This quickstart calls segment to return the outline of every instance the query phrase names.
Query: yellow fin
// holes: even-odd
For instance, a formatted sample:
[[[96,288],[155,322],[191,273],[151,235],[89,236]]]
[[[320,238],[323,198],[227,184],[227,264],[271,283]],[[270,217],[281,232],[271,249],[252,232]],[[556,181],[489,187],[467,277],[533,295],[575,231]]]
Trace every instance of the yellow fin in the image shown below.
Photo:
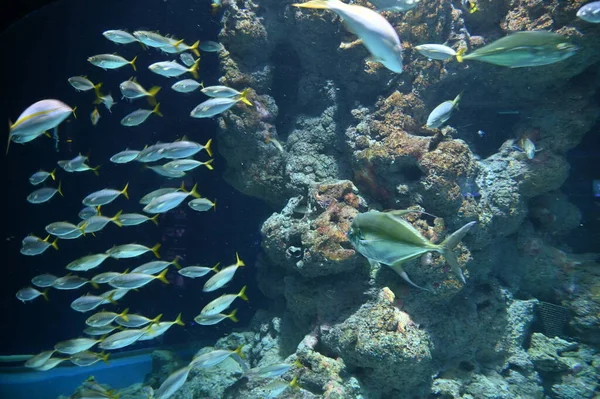
[[[56,179],[56,178],[55,174],[57,169],[55,169],[57,168],[53,169],[53,171],[49,173],[49,174],[53,181],[57,180]]]
[[[91,169],[96,176],[100,176],[99,175],[98,169],[102,166],[100,165],[95,166],[97,167],[91,168]]]
[[[168,271],[168,268],[166,268],[158,275],[154,277],[158,279],[162,282],[166,284],[169,284],[169,282],[166,278],[166,275]]]
[[[137,71],[135,64],[136,59],[137,61],[137,56],[135,56],[129,63],[132,67],[134,71]]]
[[[202,165],[206,166],[209,170],[214,170],[214,168],[211,164],[214,160],[215,159],[211,159],[205,162],[202,162]]]
[[[126,184],[122,191],[121,192],[122,195],[125,196],[126,199],[129,199],[129,196],[127,191],[129,183],[126,183]],[[98,212],[100,211],[98,208]]]
[[[119,220],[119,218],[123,212],[123,210],[120,210],[118,213],[113,216],[110,220],[119,227],[123,227],[123,225]]]
[[[126,308],[124,311],[119,314],[120,317],[127,322],[128,320],[129,322],[129,319],[127,315],[127,314],[129,310],[129,308]]]
[[[249,89],[247,88],[248,89],[243,90],[240,95],[238,99],[240,101],[250,106],[254,105],[247,99],[248,92],[249,94]]]
[[[198,50],[198,48],[200,41],[198,40],[192,44],[189,48],[188,50],[192,51],[197,58],[198,56],[199,58],[200,54]]]
[[[245,264],[240,258],[237,252],[236,253],[236,266],[240,267],[241,266],[245,266]]]
[[[51,244],[52,247],[56,250],[58,250],[59,249],[57,243],[59,238],[57,236]]]
[[[160,107],[160,103],[157,103],[152,111],[152,113],[154,113],[159,116],[162,117],[163,117],[163,115],[160,111],[159,109]]]
[[[312,0],[305,3],[295,3],[291,5],[293,6],[301,8],[323,9],[328,9],[330,8],[328,0]]]
[[[465,47],[461,47],[457,52],[455,57],[459,63],[462,63],[464,61],[464,57],[463,56],[465,53],[467,49]]]
[[[148,96],[147,98],[150,105],[155,106],[156,104],[156,95],[161,89],[161,87],[159,86],[153,86],[146,92],[148,92]]]
[[[177,270],[178,268],[178,270],[182,268],[183,267],[179,264],[178,259],[179,261],[179,257],[178,255],[176,256],[175,257],[171,263],[172,264],[174,265]]]
[[[187,71],[190,72],[192,74],[195,79],[199,79],[198,70],[200,60],[198,57],[190,69]]]
[[[159,252],[158,252],[161,246],[161,243],[157,243],[154,247],[151,248],[151,250],[155,256],[156,258],[160,259],[160,255]]]
[[[62,181],[59,181],[57,191],[63,198],[64,196],[64,195],[62,191]]]
[[[236,296],[246,301],[248,301],[249,300],[245,293],[247,286],[244,286]]]
[[[157,219],[160,214],[157,213],[156,215],[151,218],[148,219],[153,222],[156,225],[158,225],[158,221]]]
[[[191,196],[193,196],[195,198],[201,198],[200,194],[196,191],[197,187],[197,182],[193,187],[191,191],[189,192]]]
[[[179,313],[175,321],[174,320],[174,324],[180,325],[181,326],[185,326],[185,324],[182,320],[181,315],[182,317],[182,313]]]
[[[219,271],[218,268],[218,267],[220,264],[220,262],[219,262],[213,266],[210,270],[211,270],[216,273]]]
[[[239,321],[236,316],[237,310],[239,309],[235,309],[226,317],[228,318],[234,322],[238,322]]]
[[[210,147],[212,143],[212,138],[208,140],[204,146],[204,148],[210,157],[213,157],[213,155],[212,151]]]

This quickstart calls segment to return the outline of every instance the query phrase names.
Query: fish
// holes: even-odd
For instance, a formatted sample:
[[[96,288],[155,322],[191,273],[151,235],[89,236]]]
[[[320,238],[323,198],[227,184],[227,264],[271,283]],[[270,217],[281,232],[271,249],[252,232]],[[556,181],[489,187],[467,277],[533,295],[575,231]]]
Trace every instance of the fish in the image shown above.
[[[108,204],[115,200],[118,196],[123,195],[126,199],[130,199],[127,191],[128,187],[128,182],[122,190],[118,190],[106,188],[92,193],[86,196],[82,201],[83,205],[95,207]]]
[[[86,319],[85,324],[91,327],[102,327],[111,324],[116,318],[120,317],[127,321],[129,320],[127,314],[130,308],[127,308],[120,313],[111,312],[107,312],[103,311],[95,314]]]
[[[250,106],[253,104],[247,99],[247,91],[243,91],[241,96],[230,98],[212,98],[203,102],[198,105],[191,111],[190,116],[194,118],[208,118],[223,113],[241,101]]]
[[[183,42],[183,40],[176,40],[172,38],[168,38],[171,44],[164,46],[160,47],[159,50],[165,53],[172,54],[177,54],[181,53],[185,51],[190,51],[199,58],[200,54],[198,48],[200,42],[198,41],[194,42],[192,45],[188,45]]]
[[[401,12],[405,12],[410,10],[416,7],[421,0],[371,0],[370,2],[380,11]]]
[[[51,369],[57,366],[64,361],[68,360],[68,358],[53,358],[51,357],[42,365],[35,368],[36,370],[41,371],[46,371]]]
[[[157,93],[161,90],[161,86],[154,86],[147,90],[141,85],[136,81],[135,77],[133,77],[128,80],[121,83],[119,87],[123,97],[131,100],[144,97],[148,97],[148,101],[152,106],[156,105],[156,97]]]
[[[57,162],[65,171],[70,173],[79,172],[83,172],[91,170],[97,177],[99,174],[98,170],[101,165],[95,167],[91,167],[84,163],[78,163],[74,164],[72,161],[66,161],[62,160]]]
[[[536,152],[541,150],[537,150],[535,145],[532,140],[526,137],[522,137],[519,141],[519,145],[514,145],[513,148],[517,150],[526,154],[527,158],[531,160],[532,159],[534,158]]]
[[[83,235],[83,233],[82,229],[83,223],[81,223],[77,225],[78,229],[72,231],[68,233],[58,236],[60,239],[65,240],[77,239]]]
[[[121,164],[129,163],[130,162],[136,160],[136,159],[140,153],[140,151],[136,150],[131,150],[127,149],[123,151],[122,151],[111,156],[110,161],[114,163]]]
[[[600,1],[596,1],[587,4],[583,6],[577,11],[576,16],[581,19],[587,22],[594,23],[600,23]]]
[[[74,364],[81,367],[91,366],[101,360],[108,364],[108,360],[109,354],[101,353],[96,353],[89,351],[85,351],[74,354],[68,359]],[[81,396],[86,398],[88,397],[83,395]]]
[[[456,56],[456,51],[450,47],[444,45],[436,44],[422,44],[414,47],[420,54],[431,59],[440,60],[446,60],[452,58]]]
[[[159,250],[162,244],[158,243],[151,248],[149,248],[143,245],[135,244],[129,244],[114,246],[110,249],[105,252],[111,256],[111,257],[116,259],[131,258],[139,256],[147,252],[152,252],[156,258],[160,258]]]
[[[118,316],[115,320],[117,324],[123,327],[130,328],[136,328],[144,326],[151,323],[155,324],[159,323],[161,318],[162,318],[163,314],[160,314],[153,319],[150,319],[144,316],[135,314],[128,314],[127,319]]]
[[[181,159],[190,157],[203,150],[205,150],[210,157],[212,157],[213,153],[210,147],[211,147],[212,139],[210,139],[203,145],[195,142],[183,139],[176,142],[165,144],[163,148],[163,158],[170,159]]]
[[[140,199],[139,203],[143,205],[145,205],[149,204],[152,200],[165,194],[173,193],[179,191],[180,189],[181,188],[176,188],[172,187],[174,188],[161,188],[153,191],[145,195]]]
[[[406,210],[385,212],[371,211],[359,214],[355,217],[347,234],[348,239],[356,251],[368,259],[371,264],[381,263],[389,266],[409,284],[415,287],[425,289],[413,283],[402,267],[403,263],[415,259],[428,252],[438,252],[444,257],[460,280],[465,284],[466,281],[453,250],[462,239],[476,223],[475,221],[469,222],[446,238],[441,244],[433,244],[427,239],[407,221],[399,217],[414,211]]]
[[[189,365],[179,369],[170,374],[167,378],[154,393],[154,399],[167,399],[174,395],[185,383],[193,366]]]
[[[103,284],[107,283],[111,280],[123,274],[129,273],[129,269],[126,269],[123,273],[115,272],[107,272],[101,273],[93,277],[90,281],[95,283],[98,284]]]
[[[101,33],[104,37],[113,42],[119,44],[127,44],[140,41],[136,37],[129,33],[123,30],[108,30]]]
[[[139,109],[132,112],[124,117],[121,121],[121,125],[130,127],[137,126],[143,123],[151,114],[155,114],[161,117],[164,115],[159,111],[160,103],[157,103],[152,110],[144,109]]]
[[[82,277],[74,275],[68,274],[68,275],[58,278],[53,282],[52,287],[56,289],[63,290],[70,290],[77,289],[88,283],[92,283],[90,281]]]
[[[68,340],[59,342],[54,346],[56,351],[60,353],[72,355],[81,352],[86,351],[94,346],[99,343],[103,342],[102,338],[98,340],[90,338],[76,338]]]
[[[126,214],[120,214],[117,220],[123,226],[132,226],[139,225],[145,222],[150,221],[156,225],[158,225],[157,217],[158,219],[158,213],[153,217],[148,217],[148,216],[136,213],[130,213]]]
[[[140,42],[149,47],[155,48],[159,48],[171,45],[173,45],[169,38],[162,35],[157,32],[147,31],[138,30],[133,32],[133,36],[139,40]]]
[[[199,59],[197,59],[194,64],[190,67],[186,67],[178,63],[174,60],[170,61],[157,62],[152,64],[148,67],[151,71],[162,76],[169,77],[177,77],[182,75],[188,72],[196,79],[198,79],[198,73]]]
[[[178,270],[178,273],[183,276],[190,278],[202,277],[212,271],[216,273],[220,264],[220,261],[211,268],[204,266],[189,266]]]
[[[233,355],[237,355],[244,359],[245,357],[242,352],[242,347],[244,346],[240,346],[235,350],[228,350],[220,349],[214,350],[200,355],[194,356],[193,360],[190,362],[190,366],[202,368],[208,368],[217,365]]]
[[[132,270],[132,273],[153,274],[160,273],[170,265],[174,265],[178,269],[182,269],[178,262],[178,257],[175,257],[173,261],[167,262],[169,261],[151,261],[139,266]]]
[[[24,303],[31,301],[35,299],[40,296],[44,297],[44,299],[48,301],[47,290],[41,292],[38,290],[32,287],[27,287],[19,290],[16,294],[17,299],[18,299]]]
[[[464,54],[465,49],[459,50],[456,57],[458,62],[462,62],[468,60],[475,60],[512,68],[527,67],[532,67],[552,64],[566,59],[574,55],[580,48],[571,43],[567,37],[556,33],[544,31],[523,31],[510,34],[497,40],[470,53]]]
[[[224,50],[225,49],[223,45],[221,43],[213,41],[202,41],[199,46],[199,50],[206,52],[219,52]]]
[[[159,143],[149,146],[147,146],[141,150],[136,160],[137,162],[146,163],[157,161],[163,158],[163,154],[168,143]]]
[[[148,331],[138,339],[141,341],[154,339],[163,334],[174,325],[185,326],[185,324],[181,318],[182,314],[180,312],[177,317],[174,321],[168,322],[160,322],[155,324],[151,324],[148,328]]]
[[[180,59],[185,66],[191,67],[195,62],[196,61],[193,56],[188,53],[183,53],[181,54],[180,55]]]
[[[201,311],[200,315],[209,316],[218,314],[227,309],[228,309],[235,300],[235,299],[240,298],[248,302],[248,298],[245,293],[247,286],[244,286],[238,294],[229,294],[223,295],[208,303]]]
[[[85,76],[75,76],[68,79],[68,83],[74,88],[78,91],[86,91],[93,90],[97,92],[102,86],[104,84],[102,83],[95,84],[91,81]]]
[[[245,266],[245,264],[240,258],[236,251],[236,263],[226,267],[221,270],[214,275],[205,283],[203,288],[203,292],[211,292],[216,290],[222,287],[231,281],[235,273],[239,267]]]
[[[111,109],[114,104],[116,104],[111,94],[110,93],[107,95],[99,95],[95,101],[92,103],[96,104],[100,104],[100,103],[104,104],[108,111],[112,113]]]
[[[109,256],[109,255],[103,253],[99,254],[95,254],[82,257],[70,263],[65,268],[72,271],[87,271],[97,267],[105,261]]]
[[[44,351],[36,355],[29,359],[25,362],[24,366],[30,368],[36,368],[41,366],[57,351],[53,350],[47,350],[49,351]]]
[[[472,14],[478,11],[477,3],[475,1],[471,0],[461,0],[461,4],[462,8]]]
[[[58,246],[57,244],[58,238],[55,238],[53,242],[49,242],[50,234],[44,239],[31,235],[23,239],[22,248],[20,249],[20,253],[27,256],[34,256],[42,254],[44,252],[51,246],[56,250],[58,250]]]
[[[189,93],[194,91],[201,87],[201,84],[196,81],[192,79],[185,79],[177,82],[172,85],[171,88],[175,91],[182,93]]]
[[[294,3],[292,6],[304,8],[327,9],[336,13],[343,21],[348,30],[359,38],[372,56],[368,59],[373,62],[378,62],[382,64],[389,70],[396,73],[401,73],[403,69],[402,47],[398,36],[392,25],[381,15],[375,11],[362,6],[346,4],[338,0],[311,0],[304,3]]]
[[[461,98],[462,93],[459,93],[454,100],[449,100],[442,103],[437,106],[429,115],[427,121],[426,126],[430,128],[438,128],[442,126],[450,117],[454,109],[457,108]]]
[[[78,230],[83,233],[83,228],[68,222],[54,222],[49,224],[45,227],[46,233],[59,237],[66,235]]]
[[[284,374],[292,368],[293,366],[302,367],[302,364],[297,360],[293,363],[285,363],[287,362],[271,364],[266,366],[252,368],[244,372],[244,377],[251,378],[275,378],[280,376]]]
[[[477,134],[478,134],[479,137],[483,138],[486,134],[483,130],[478,130]]]
[[[215,168],[211,165],[214,160],[215,159],[211,159],[205,162],[201,162],[193,159],[178,159],[168,162],[161,166],[165,169],[171,171],[179,171],[183,172],[192,170],[200,166],[205,166],[207,169],[212,170]]]
[[[98,214],[99,214],[99,207],[89,206],[88,206],[84,208],[78,213],[78,217],[83,220],[89,219],[89,218]]]
[[[199,199],[194,199],[188,202],[188,206],[192,209],[199,212],[210,210],[212,207],[216,212],[216,198],[214,202],[209,200],[206,198],[197,198]]]
[[[94,107],[94,110],[91,112],[90,117],[91,122],[93,126],[95,126],[97,125],[100,118],[101,117],[97,107]]]
[[[108,297],[92,295],[86,294],[72,301],[70,307],[74,310],[78,312],[84,313],[93,310],[102,305],[109,303],[116,304],[115,300],[113,299],[114,295]]]
[[[244,91],[240,92],[232,88],[226,86],[218,85],[210,86],[202,88],[201,92],[206,95],[213,98],[230,98],[240,96],[242,95]]]
[[[34,277],[31,281],[33,285],[38,286],[36,287],[42,288],[51,287],[54,282],[57,278],[57,277],[51,274],[46,273]]]
[[[166,169],[163,165],[154,165],[150,166],[146,166],[146,168],[150,169],[159,175],[162,176],[169,178],[181,178],[185,176],[185,172]]]
[[[119,349],[130,345],[136,342],[147,330],[147,328],[143,329],[127,329],[110,335],[103,340],[99,345],[100,349],[109,350]]]
[[[38,185],[42,183],[47,180],[48,177],[51,177],[54,182],[56,179],[55,172],[56,174],[56,169],[55,169],[51,171],[53,172],[49,172],[42,170],[40,170],[29,177],[29,180],[30,184],[34,185]]]
[[[87,59],[92,65],[97,66],[103,69],[117,69],[122,67],[126,65],[131,65],[134,71],[136,71],[135,61],[137,60],[137,55],[130,61],[118,55],[114,54],[100,54],[98,55],[92,56]]]
[[[276,380],[268,384],[261,388],[264,393],[264,399],[270,399],[277,398],[284,392],[291,387],[296,389],[299,388],[299,384],[297,382],[298,378],[299,377],[295,376],[289,383],[284,380]]]
[[[132,273],[132,272],[118,276],[108,282],[109,285],[115,288],[128,289],[133,289],[140,288],[146,285],[155,279],[159,280],[165,284],[169,284],[169,281],[165,277],[168,270],[166,269],[157,275],[153,275],[142,273]]]
[[[101,336],[112,333],[115,329],[123,329],[119,326],[109,325],[101,327],[88,327],[83,330],[84,333],[91,336]]]
[[[124,226],[120,221],[120,217],[122,213],[122,210],[116,214],[112,217],[107,217],[100,214],[91,217],[86,220],[81,222],[82,224],[85,223],[85,226],[82,225],[84,233],[94,233],[100,231],[110,222],[120,227]]]
[[[180,191],[164,194],[153,199],[142,210],[147,213],[165,213],[181,204],[188,196],[193,196],[194,198],[198,198],[201,196],[196,192],[197,184],[189,192],[185,190],[184,184],[183,182]]]

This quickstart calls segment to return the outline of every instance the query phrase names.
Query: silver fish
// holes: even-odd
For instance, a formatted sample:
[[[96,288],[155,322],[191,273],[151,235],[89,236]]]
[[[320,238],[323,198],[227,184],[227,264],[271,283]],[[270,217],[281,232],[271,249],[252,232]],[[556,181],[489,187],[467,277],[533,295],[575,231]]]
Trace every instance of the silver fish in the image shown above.
[[[124,226],[133,226],[141,224],[145,222],[150,221],[157,225],[159,224],[157,220],[158,214],[151,218],[141,214],[133,213],[129,213],[127,214],[122,214],[118,217],[118,221]]]
[[[596,1],[587,4],[581,7],[577,12],[576,16],[581,19],[587,22],[594,23],[600,23],[600,1]]]
[[[111,156],[110,161],[114,163],[120,164],[124,164],[132,161],[136,159],[141,151],[133,150],[129,150],[127,149]]]
[[[248,301],[248,298],[245,293],[247,286],[244,286],[238,294],[227,294],[220,297],[210,302],[202,309],[200,314],[206,316],[215,315],[220,313],[229,308],[234,301],[238,298]]]
[[[137,38],[131,34],[123,30],[108,30],[101,33],[104,37],[113,42],[119,44],[128,44],[134,42],[138,42]]]
[[[179,188],[162,188],[153,191],[145,195],[140,199],[139,203],[143,205],[145,205],[149,204],[152,200],[165,194],[171,193],[175,192],[179,190]]]
[[[245,94],[239,97],[227,98],[212,98],[203,102],[195,107],[191,112],[190,116],[194,118],[207,118],[215,116],[224,112],[228,110],[236,104],[241,101],[249,105],[253,104],[249,101],[248,101]]]
[[[36,289],[32,287],[27,287],[18,291],[16,294],[17,299],[18,299],[24,303],[31,301],[35,299],[40,296],[44,296],[44,299],[48,300],[47,293],[47,289],[43,292],[41,292]]]
[[[123,245],[115,246],[106,251],[107,254],[116,259],[131,258],[139,256],[147,252],[152,252],[156,258],[160,258],[159,250],[162,244],[158,243],[154,247],[150,248],[142,245],[136,244],[127,244]]]
[[[154,393],[154,399],[167,399],[174,395],[184,384],[187,379],[192,368],[191,364],[170,374],[167,378]]]
[[[169,281],[165,277],[168,270],[164,269],[161,273],[157,275],[153,275],[141,273],[130,273],[124,274],[113,279],[108,282],[109,285],[115,288],[128,289],[133,289],[140,288],[144,286],[154,280],[157,279],[161,281],[166,284],[169,284]]]
[[[34,191],[27,196],[27,201],[33,204],[40,204],[48,201],[53,198],[56,193],[59,193],[61,197],[65,197],[64,196],[61,189],[61,181],[57,188],[45,187]]]
[[[223,45],[221,43],[213,41],[202,41],[199,46],[199,50],[206,52],[219,52],[224,50],[225,49]]]
[[[97,340],[90,338],[78,338],[59,342],[54,347],[56,351],[65,354],[73,355],[73,354],[85,351],[89,349],[98,343],[102,342],[102,340]]]
[[[242,345],[233,351],[231,350],[225,350],[219,349],[208,352],[194,357],[190,364],[192,366],[203,368],[208,368],[216,365],[222,362],[232,355],[237,355],[244,358],[242,351]]]
[[[457,55],[456,51],[450,47],[444,45],[436,44],[422,44],[424,45],[415,46],[415,50],[426,57],[437,60],[447,60]]]
[[[155,114],[161,117],[164,115],[159,111],[160,103],[158,103],[152,110],[144,109],[139,109],[132,112],[124,117],[121,121],[121,125],[130,127],[137,126],[143,123],[151,114]]]
[[[51,274],[42,274],[37,276],[36,276],[31,280],[32,284],[38,287],[42,288],[51,287],[54,282],[57,278],[57,277]]]
[[[137,56],[130,61],[118,55],[114,54],[99,54],[88,58],[88,62],[103,69],[115,69],[120,68],[126,65],[131,65],[134,71],[136,71],[135,61],[137,60]]]
[[[185,79],[177,82],[172,85],[171,88],[175,91],[182,93],[189,93],[194,91],[201,87],[201,84],[196,81],[192,79]]]
[[[143,211],[149,213],[164,213],[176,207],[184,201],[188,196],[192,196],[196,198],[200,197],[196,190],[197,186],[195,184],[191,191],[187,192],[187,191],[168,193],[155,198],[143,208]]]
[[[42,183],[47,180],[48,176],[52,178],[52,180],[56,180],[55,175],[56,170],[55,168],[52,172],[48,172],[41,170],[35,173],[31,176],[30,175],[29,180],[30,184],[34,185],[38,185]]]
[[[93,206],[95,207],[108,204],[115,200],[115,199],[121,195],[125,196],[125,198],[130,199],[127,192],[128,186],[128,182],[122,190],[106,189],[100,190],[92,193],[85,197],[82,201],[83,204],[87,206]]]
[[[105,261],[109,256],[109,255],[102,253],[100,254],[96,254],[85,256],[74,261],[70,263],[66,266],[66,269],[74,271],[87,271],[97,267]]]
[[[193,278],[202,277],[212,271],[216,273],[218,270],[219,262],[211,268],[204,266],[189,266],[181,269],[177,272],[181,275],[189,278]]]
[[[214,202],[209,200],[206,198],[197,198],[199,199],[194,199],[188,202],[188,206],[194,210],[200,212],[209,210],[212,208],[216,210],[216,199]]]
[[[455,99],[446,101],[438,105],[429,115],[427,121],[426,126],[430,128],[438,128],[442,126],[450,117],[454,109],[458,107],[459,102],[461,98],[462,93],[457,95]]]
[[[194,78],[198,80],[198,70],[199,60],[198,58],[191,67],[187,68],[180,64],[175,61],[169,61],[159,62],[151,64],[148,68],[153,72],[162,76],[169,77],[177,77],[182,75],[188,72],[191,73]]]
[[[216,290],[222,287],[231,281],[235,273],[239,267],[245,266],[245,264],[239,257],[238,253],[236,251],[236,263],[232,265],[226,267],[221,270],[214,275],[205,283],[203,288],[203,292],[211,292]]]

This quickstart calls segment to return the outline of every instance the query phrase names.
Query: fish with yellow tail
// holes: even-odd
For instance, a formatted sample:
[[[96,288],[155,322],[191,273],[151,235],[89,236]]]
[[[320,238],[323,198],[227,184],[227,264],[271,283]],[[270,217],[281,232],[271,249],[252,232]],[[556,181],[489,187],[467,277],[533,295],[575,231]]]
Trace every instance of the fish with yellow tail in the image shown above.
[[[368,61],[378,62],[382,64],[391,71],[397,73],[401,73],[403,69],[403,62],[401,44],[398,36],[392,25],[382,16],[377,12],[363,6],[346,4],[338,0],[311,0],[305,3],[296,3],[291,5],[302,8],[323,9],[331,10],[340,16],[351,33],[355,34],[365,46],[371,55]]]
[[[135,64],[137,57],[136,55],[131,61],[129,61],[119,55],[113,54],[100,54],[89,57],[88,60],[91,64],[106,70],[107,69],[117,69],[122,67],[126,65],[131,65],[131,66],[135,72],[137,70]]]
[[[156,114],[156,115],[161,117],[164,115],[160,111],[160,102],[151,110],[147,109],[139,109],[132,112],[124,117],[121,121],[121,125],[129,127],[137,126],[141,124],[146,121],[148,117],[152,114]]]
[[[233,97],[218,97],[207,100],[198,105],[191,111],[190,116],[196,118],[207,118],[215,116],[228,110],[240,101],[252,107],[252,104],[247,97],[250,90],[246,89],[237,96]]]

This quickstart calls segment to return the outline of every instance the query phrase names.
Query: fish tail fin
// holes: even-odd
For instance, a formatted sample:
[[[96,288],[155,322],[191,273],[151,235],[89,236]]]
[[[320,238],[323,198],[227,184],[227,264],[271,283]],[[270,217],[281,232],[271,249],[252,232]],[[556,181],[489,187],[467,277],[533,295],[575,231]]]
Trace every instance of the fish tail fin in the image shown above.
[[[216,263],[210,270],[211,270],[216,273],[219,271],[218,268],[220,264],[220,262]]]
[[[159,248],[160,250],[161,244],[162,243],[157,243],[156,245],[151,248],[151,252],[152,251],[156,258],[160,259]]]
[[[458,262],[457,258],[455,253],[451,251],[447,251],[443,253],[444,258],[446,261],[450,266],[452,270],[459,278],[463,284],[466,284],[466,280]]]
[[[198,40],[192,44],[189,49],[190,50],[197,56],[195,57],[199,57],[200,55],[199,50],[198,52],[198,48],[200,41]]]
[[[212,3],[211,6],[211,11],[212,15],[215,15],[218,11],[220,7],[219,5]]]
[[[56,179],[56,171],[57,169],[56,168],[52,170],[53,171],[49,173],[49,174],[53,181],[57,180]]]
[[[121,194],[125,196],[125,198],[129,200],[129,198],[128,191],[127,193],[129,183],[126,183],[126,184],[122,191],[121,190]]]
[[[194,197],[195,198],[201,198],[200,194],[197,191],[197,182],[193,187],[191,191],[190,190],[190,195]]]
[[[242,299],[246,301],[248,301],[249,300],[245,293],[247,286],[244,286],[240,291],[237,296]]]
[[[49,302],[48,295],[49,288],[46,288],[42,293],[41,291],[41,294],[44,298],[47,302],[48,300]]]
[[[168,270],[166,267],[160,274],[155,277],[165,284],[169,284],[169,282],[166,277]]]
[[[456,109],[459,109],[459,104],[461,99],[464,92],[464,90],[462,90],[455,98],[452,103],[453,103],[453,107]]]
[[[147,98],[150,105],[155,106],[156,104],[156,97],[157,93],[161,90],[161,86],[153,86],[148,90],[148,94]]]
[[[174,324],[176,324],[181,326],[185,326],[185,324],[182,320],[182,313],[179,313],[175,321],[174,320]]]
[[[476,2],[472,1],[469,1],[469,13],[472,14],[479,10],[477,6]]]
[[[242,352],[243,345],[238,346],[234,352],[235,353],[239,356],[244,359],[245,357],[245,356]]]
[[[129,63],[132,67],[134,71],[137,71],[137,69],[135,65],[135,63],[138,57],[136,55]]]
[[[85,229],[87,226],[89,222],[87,221],[85,221],[82,225],[77,228],[81,231],[81,232],[84,237],[86,233],[85,234]]]
[[[160,111],[160,103],[157,103],[152,111],[152,112],[161,117],[163,117],[163,115]]]
[[[234,322],[238,322],[239,321],[236,315],[238,309],[234,309],[227,317],[228,318]]]
[[[104,352],[100,353],[99,357],[107,364],[109,364],[108,360],[110,353],[107,353]]]
[[[465,47],[461,47],[457,52],[455,57],[459,63],[462,63],[464,61],[464,57],[463,57],[467,49]]]
[[[180,258],[177,254],[171,263],[174,265],[177,270],[179,270],[183,267],[179,264],[179,260]]]
[[[249,101],[247,97],[249,93],[249,88],[245,88],[241,93],[239,99],[241,101],[249,106],[250,106],[254,105]]]
[[[198,58],[190,68],[188,71],[192,74],[195,79],[199,79],[198,70],[200,59]]]
[[[212,143],[212,138],[208,140],[204,146],[204,148],[210,157],[214,156],[213,155],[212,151],[210,147]]]
[[[207,161],[202,163],[202,165],[203,165],[209,169],[210,170],[214,170],[214,168],[211,164],[214,160],[215,159],[211,159]]]
[[[77,118],[76,111],[78,107],[76,106],[72,108],[71,112],[73,115],[76,120]]]
[[[91,169],[96,176],[100,176],[99,175],[98,169],[102,166],[100,165],[95,166],[97,167],[91,168]]]
[[[119,227],[123,227],[123,225],[119,219],[119,218],[123,212],[123,210],[120,210],[110,219],[113,223]]]
[[[213,209],[216,213],[216,208],[217,200],[215,197],[215,200],[213,202]]]
[[[128,320],[129,322],[129,319],[127,315],[129,311],[129,308],[126,308],[124,311],[119,314],[119,316],[127,322]]]
[[[157,219],[159,215],[160,214],[157,214],[148,220],[152,221],[155,225],[158,225],[158,221]]]
[[[240,267],[241,266],[245,266],[245,264],[240,258],[237,252],[236,253],[236,266]]]
[[[301,8],[322,9],[329,9],[330,7],[331,0],[311,0],[305,3],[295,3],[291,5],[297,7]]]
[[[94,282],[90,282],[90,284],[91,284],[93,288],[98,289],[101,287],[96,283]],[[112,304],[116,304],[116,302],[112,300],[110,301]]]
[[[185,187],[185,183],[183,180],[181,183],[181,187],[180,185],[179,190],[183,191],[184,192],[188,192]]]
[[[51,244],[51,245],[55,250],[59,250],[59,248],[57,244],[57,243],[59,239],[57,236]]]
[[[62,191],[62,181],[59,181],[57,191],[63,198],[64,196],[64,195]]]
[[[295,376],[294,377],[290,383],[289,382],[289,386],[295,389],[301,388],[300,387],[300,385],[298,383],[298,378],[299,377]]]
[[[102,84],[104,83],[100,82],[93,86],[93,89],[95,93],[97,98],[99,98],[101,94],[100,92],[100,88],[104,85]]]

